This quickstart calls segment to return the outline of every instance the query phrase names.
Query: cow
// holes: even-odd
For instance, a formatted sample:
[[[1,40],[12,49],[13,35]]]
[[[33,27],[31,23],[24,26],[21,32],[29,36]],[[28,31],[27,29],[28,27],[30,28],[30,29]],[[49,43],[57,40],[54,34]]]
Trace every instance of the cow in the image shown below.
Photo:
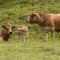
[[[25,43],[26,36],[28,40],[28,26],[21,24],[23,25],[18,25],[17,28],[17,32],[18,36],[23,38],[23,39]]]
[[[11,24],[7,23],[7,24],[2,25],[2,31],[0,33],[0,39],[3,39],[4,41],[8,41],[8,40],[12,33],[12,28]]]
[[[29,16],[29,23],[37,23],[41,28],[41,30],[45,32],[46,40],[47,42],[48,38],[48,33],[51,32],[53,36],[53,40],[55,40],[54,36],[55,38],[55,34],[53,33],[58,32],[60,31],[60,14],[56,14],[48,13],[37,13],[35,12],[33,13]]]

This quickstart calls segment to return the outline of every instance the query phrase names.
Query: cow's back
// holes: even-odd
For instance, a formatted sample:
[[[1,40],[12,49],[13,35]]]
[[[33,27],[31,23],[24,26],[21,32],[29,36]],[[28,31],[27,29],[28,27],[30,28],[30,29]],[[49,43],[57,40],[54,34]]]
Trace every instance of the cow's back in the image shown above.
[[[42,17],[43,22],[42,25],[44,26],[48,26],[48,27],[52,26],[53,16],[53,14],[49,13],[42,13],[44,14],[39,14],[41,18]]]
[[[56,31],[60,31],[60,14],[55,14],[47,13],[43,13],[45,14],[41,14],[39,15],[43,18],[44,22],[42,25],[45,26],[52,27],[54,25]]]
[[[52,15],[54,16],[53,21],[54,21],[55,29],[60,29],[60,14],[54,14],[56,15]]]

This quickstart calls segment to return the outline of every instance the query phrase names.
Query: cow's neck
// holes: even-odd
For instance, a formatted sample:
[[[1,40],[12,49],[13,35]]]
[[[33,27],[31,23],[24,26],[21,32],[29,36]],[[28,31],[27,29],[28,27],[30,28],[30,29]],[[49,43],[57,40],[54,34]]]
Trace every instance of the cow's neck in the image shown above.
[[[42,17],[38,17],[37,22],[37,24],[43,27],[44,25],[45,27],[44,21]]]

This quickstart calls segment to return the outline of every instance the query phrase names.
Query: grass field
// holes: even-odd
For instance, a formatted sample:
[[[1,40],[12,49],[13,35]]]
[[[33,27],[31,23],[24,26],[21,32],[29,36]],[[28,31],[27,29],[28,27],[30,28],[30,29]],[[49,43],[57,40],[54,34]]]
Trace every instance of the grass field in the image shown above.
[[[60,37],[59,39],[60,34],[57,34],[55,41],[52,40],[51,36],[49,36],[49,39],[46,43],[44,40],[44,35],[42,34],[44,34],[41,30],[40,32],[40,27],[38,25],[34,24],[32,25],[27,22],[27,18],[29,14],[30,15],[33,11],[36,12],[47,12],[56,13],[60,13],[60,0],[55,1],[57,0],[0,0],[0,32],[1,30],[1,25],[5,23],[5,22],[9,22],[13,25],[17,26],[19,24],[24,24],[30,26],[29,33],[29,42],[27,42],[27,38],[25,42],[21,41],[20,43],[20,40],[14,31],[10,39],[8,40],[10,41],[4,42],[0,42],[0,60],[60,60]],[[49,34],[51,35],[50,32]]]
[[[24,44],[24,42],[15,41],[17,42],[8,41],[10,42],[1,42],[0,45],[0,59],[3,60],[34,60],[32,59],[37,60],[60,60],[60,41],[59,40],[57,41],[51,41],[45,42],[38,40],[31,40],[30,38],[30,43],[27,43],[27,40]]]

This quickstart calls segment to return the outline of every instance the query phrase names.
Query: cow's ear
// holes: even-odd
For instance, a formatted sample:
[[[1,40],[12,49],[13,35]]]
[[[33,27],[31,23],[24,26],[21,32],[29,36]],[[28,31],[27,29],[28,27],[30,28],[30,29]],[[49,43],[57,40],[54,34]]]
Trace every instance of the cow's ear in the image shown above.
[[[3,25],[2,24],[2,28],[7,29],[7,27]]]
[[[4,24],[3,26],[2,24],[2,28],[5,28]]]
[[[14,26],[12,26],[12,30],[15,30],[17,28]]]

